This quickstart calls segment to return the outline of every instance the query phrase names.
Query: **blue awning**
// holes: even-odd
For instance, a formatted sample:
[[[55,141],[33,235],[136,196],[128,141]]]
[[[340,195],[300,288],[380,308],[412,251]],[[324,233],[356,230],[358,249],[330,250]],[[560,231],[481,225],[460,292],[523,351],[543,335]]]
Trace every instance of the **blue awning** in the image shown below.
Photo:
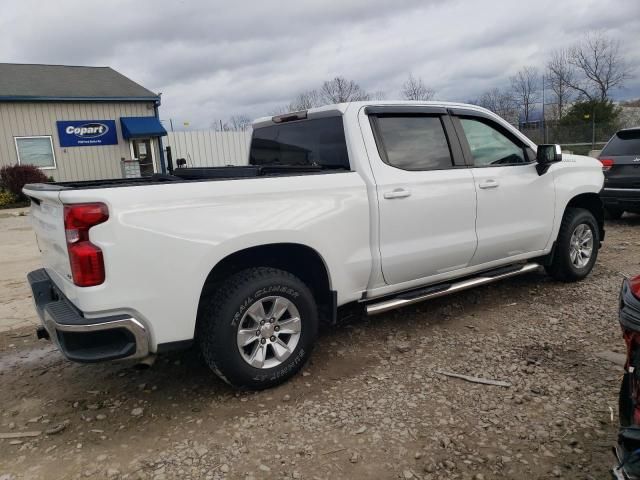
[[[149,137],[158,137],[167,135],[167,132],[161,124],[158,118],[154,116],[150,116],[146,117],[120,117],[123,137],[126,139]]]

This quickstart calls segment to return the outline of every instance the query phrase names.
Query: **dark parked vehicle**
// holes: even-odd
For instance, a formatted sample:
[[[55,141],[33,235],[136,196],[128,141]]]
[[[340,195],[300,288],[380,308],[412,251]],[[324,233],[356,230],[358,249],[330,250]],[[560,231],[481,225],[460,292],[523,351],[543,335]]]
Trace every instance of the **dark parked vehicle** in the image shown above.
[[[640,275],[633,278],[624,280],[619,299],[619,318],[625,343],[627,348],[627,356],[625,364],[625,370],[619,398],[619,412],[620,426],[618,442],[615,452],[618,461],[612,472],[614,478],[626,480],[640,480],[640,474]]]
[[[640,213],[640,127],[619,130],[609,141],[600,153],[599,158],[602,164],[605,177],[604,187],[601,195],[606,211],[610,218],[617,219],[621,217],[624,212]]]

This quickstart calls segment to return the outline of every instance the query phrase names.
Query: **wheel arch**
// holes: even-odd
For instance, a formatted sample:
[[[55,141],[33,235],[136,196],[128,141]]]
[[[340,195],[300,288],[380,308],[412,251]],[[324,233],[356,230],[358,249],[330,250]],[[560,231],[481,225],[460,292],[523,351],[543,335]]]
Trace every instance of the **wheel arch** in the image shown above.
[[[299,278],[310,288],[317,304],[321,320],[332,323],[336,322],[337,308],[337,294],[332,288],[330,273],[324,258],[313,248],[299,243],[273,243],[244,248],[228,255],[217,263],[208,274],[202,288],[199,299],[198,318],[204,299],[213,293],[218,286],[228,277],[244,269],[255,267],[270,267],[279,269],[289,272]]]
[[[604,226],[604,210],[603,203],[598,193],[590,192],[586,193],[582,193],[575,196],[567,203],[564,212],[569,208],[582,208],[591,212],[597,220],[599,230],[600,243],[604,240],[605,233]]]

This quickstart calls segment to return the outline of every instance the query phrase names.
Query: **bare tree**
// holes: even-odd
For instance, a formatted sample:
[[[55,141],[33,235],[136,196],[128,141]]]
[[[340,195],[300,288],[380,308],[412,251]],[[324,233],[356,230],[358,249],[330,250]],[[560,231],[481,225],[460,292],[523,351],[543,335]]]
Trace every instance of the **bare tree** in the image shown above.
[[[267,115],[272,116],[276,116],[285,114],[297,110],[291,108],[293,104],[289,103],[290,104],[280,105],[271,109],[267,112]]]
[[[525,122],[529,122],[530,114],[535,104],[539,101],[540,79],[537,69],[534,67],[526,66],[519,70],[514,76],[510,77],[511,87],[514,102],[524,117]]]
[[[405,100],[414,100],[429,101],[435,96],[435,90],[426,86],[420,77],[416,78],[411,73],[408,78],[402,86],[402,95]]]
[[[335,77],[334,79],[324,82],[319,90],[315,89],[305,91],[298,94],[289,104],[277,107],[270,112],[270,115],[279,115],[295,111],[299,111],[334,103],[338,103],[367,100],[380,100],[384,99],[385,95],[383,91],[367,92],[360,87],[355,81],[348,80],[343,77]]]
[[[587,34],[586,38],[568,50],[568,63],[574,67],[579,74],[570,84],[571,88],[588,101],[603,101],[607,100],[612,89],[623,86],[625,81],[630,77],[630,71],[620,54],[620,43],[599,32]]]
[[[319,92],[316,90],[308,90],[297,95],[293,101],[289,105],[288,111],[294,111],[307,110],[311,108],[321,106],[322,102]]]
[[[555,103],[554,107],[556,119],[561,119],[563,115],[565,108],[571,99],[573,90],[571,86],[575,81],[575,70],[568,60],[568,54],[566,50],[558,50],[553,52],[549,61],[547,62],[545,83],[552,91],[555,97]]]
[[[517,109],[516,104],[510,91],[494,88],[485,92],[477,99],[469,102],[490,110],[512,123],[517,122]]]
[[[251,118],[246,115],[242,114],[240,115],[235,115],[230,118],[228,123],[231,128],[230,129],[234,131],[245,131],[251,128]]]
[[[324,104],[340,103],[354,101],[369,100],[371,99],[371,95],[362,89],[357,83],[352,80],[348,80],[343,77],[338,76],[331,80],[324,82],[320,90],[320,96]]]
[[[226,121],[218,120],[213,122],[212,127],[217,131],[245,131],[251,128],[251,119],[249,116],[241,114],[232,116]]]

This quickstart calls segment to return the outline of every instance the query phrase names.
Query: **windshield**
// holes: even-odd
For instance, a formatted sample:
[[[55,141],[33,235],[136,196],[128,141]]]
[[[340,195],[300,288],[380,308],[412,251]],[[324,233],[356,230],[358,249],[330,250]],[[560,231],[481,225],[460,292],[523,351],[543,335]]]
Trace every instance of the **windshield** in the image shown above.
[[[323,168],[339,168],[350,169],[342,118],[341,116],[285,123],[256,129],[253,133],[250,150],[250,164],[261,166],[317,166]]]

